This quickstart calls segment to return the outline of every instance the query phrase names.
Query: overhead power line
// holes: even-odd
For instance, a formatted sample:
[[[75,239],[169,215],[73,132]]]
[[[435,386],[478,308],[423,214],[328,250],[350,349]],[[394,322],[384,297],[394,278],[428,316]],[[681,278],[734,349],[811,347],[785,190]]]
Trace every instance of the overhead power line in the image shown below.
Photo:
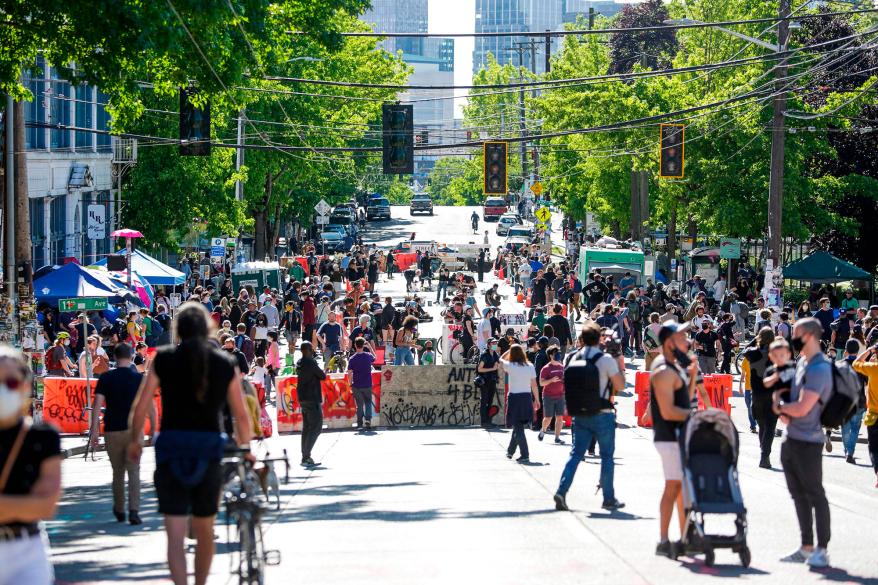
[[[507,37],[524,37],[535,38],[577,36],[600,34],[611,34],[722,27],[767,23],[776,23],[784,21],[795,21],[836,16],[861,14],[878,12],[878,8],[856,10],[794,16],[725,21],[622,28],[552,31],[488,32],[456,33],[389,32],[344,32],[339,34],[344,37],[395,38],[462,38]],[[286,31],[292,35],[306,35],[301,31]]]

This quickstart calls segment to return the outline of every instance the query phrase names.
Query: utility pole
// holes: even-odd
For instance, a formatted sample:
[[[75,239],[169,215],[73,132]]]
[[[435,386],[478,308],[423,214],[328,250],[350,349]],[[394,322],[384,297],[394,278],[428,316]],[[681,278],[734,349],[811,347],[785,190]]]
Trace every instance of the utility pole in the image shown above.
[[[522,140],[520,143],[520,155],[523,178],[526,184],[528,177],[527,152],[527,130],[525,116],[525,92],[524,87],[520,87],[519,92],[519,130]],[[524,66],[524,54],[526,43],[514,43],[510,50],[518,52],[519,61],[519,81],[524,82],[522,70]]]
[[[6,163],[5,171],[6,175],[5,205],[3,221],[5,229],[6,265],[5,270],[7,297],[14,305],[16,277],[15,258],[15,232],[14,228],[15,212],[15,166],[14,155],[15,151],[14,130],[14,101],[12,95],[7,95],[4,119],[6,127],[6,143],[5,147]]]
[[[242,147],[244,144],[243,122],[245,113],[243,107],[239,112],[237,123],[237,144],[235,164],[236,173],[239,173],[243,163],[244,151]],[[240,178],[236,180],[235,189],[236,200],[239,202],[243,201],[243,185]]]
[[[595,10],[593,6],[589,6],[588,21],[588,30],[593,30],[595,21],[596,14]]]
[[[773,101],[773,112],[770,177],[768,205],[768,249],[767,260],[773,261],[773,268],[779,267],[781,260],[782,232],[782,214],[784,187],[785,144],[785,123],[784,114],[787,106],[788,92],[783,90],[787,73],[787,59],[785,58],[779,62],[776,72],[776,86],[778,94]],[[785,52],[789,38],[789,26],[790,4],[789,0],[779,0],[778,46],[778,52]]]
[[[544,40],[545,44],[545,66],[544,64],[545,73],[548,74],[551,69],[551,61],[552,39],[551,35],[549,33],[549,29],[545,32],[547,33]]]

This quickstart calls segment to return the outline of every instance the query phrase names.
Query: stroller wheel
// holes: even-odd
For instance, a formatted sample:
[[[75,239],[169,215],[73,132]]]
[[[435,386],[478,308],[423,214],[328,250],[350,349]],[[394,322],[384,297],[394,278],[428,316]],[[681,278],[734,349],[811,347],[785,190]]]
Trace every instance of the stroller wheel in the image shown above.
[[[741,563],[744,568],[749,568],[751,561],[751,552],[749,547],[745,546],[739,550],[739,555]]]
[[[715,560],[715,554],[714,550],[712,546],[706,545],[704,551],[705,558],[704,560],[706,567],[713,567]]]

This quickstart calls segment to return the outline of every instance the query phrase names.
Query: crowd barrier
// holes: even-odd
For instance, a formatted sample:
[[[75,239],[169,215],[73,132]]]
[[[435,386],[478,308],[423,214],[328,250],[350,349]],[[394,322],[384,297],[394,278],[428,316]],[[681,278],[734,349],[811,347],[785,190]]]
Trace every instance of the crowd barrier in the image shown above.
[[[94,404],[94,393],[97,383],[96,379],[90,379],[90,403],[86,399],[86,378],[56,377],[45,377],[43,381],[43,404],[42,417],[43,421],[56,427],[63,433],[76,434],[83,434],[88,432],[89,417],[86,409],[88,404]],[[161,416],[161,403],[160,398],[157,394],[154,398],[158,422]],[[149,434],[150,426],[148,418],[145,427],[145,432]],[[101,423],[99,432],[103,433],[103,424]]]
[[[439,365],[427,367],[386,366],[382,373],[381,393],[382,397],[381,425],[392,428],[409,427],[464,426],[480,425],[480,392],[474,383],[476,374],[474,365]],[[489,410],[493,423],[502,424],[505,410],[505,396],[498,391]]]
[[[417,253],[394,253],[394,263],[399,271],[404,271],[412,265],[416,263],[417,259]]]
[[[712,407],[724,410],[727,414],[731,415],[731,406],[730,399],[732,395],[733,379],[730,374],[709,374],[704,376],[704,385],[711,402]],[[650,396],[650,372],[637,372],[635,376],[635,393],[636,397],[635,408],[635,417],[639,426],[651,427],[651,424],[647,425],[642,424],[641,417],[649,406]],[[699,393],[698,398],[698,408],[702,410],[706,407]]]
[[[353,397],[350,378],[345,374],[328,374],[326,379],[321,383],[323,399],[322,409],[325,427],[332,429],[350,429],[356,421],[356,404]],[[298,432],[302,430],[302,414],[297,389],[297,376],[276,378],[278,403],[277,416],[277,433]],[[381,372],[372,372],[373,396],[373,420],[377,420],[380,413],[380,406],[382,391]]]

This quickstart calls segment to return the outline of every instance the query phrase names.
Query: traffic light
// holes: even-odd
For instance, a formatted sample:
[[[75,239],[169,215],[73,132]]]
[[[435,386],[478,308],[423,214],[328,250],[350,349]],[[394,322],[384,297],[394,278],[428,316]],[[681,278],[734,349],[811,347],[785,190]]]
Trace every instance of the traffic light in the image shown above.
[[[685,150],[684,140],[685,130],[685,126],[681,124],[661,124],[660,130],[661,143],[659,177],[664,178],[681,178],[684,176]]]
[[[383,132],[383,174],[413,174],[414,168],[413,105],[384,104],[382,110]]]
[[[180,156],[209,156],[211,151],[210,136],[210,102],[205,103],[202,108],[197,108],[190,102],[190,96],[195,95],[195,90],[180,88],[179,93],[180,111],[179,124]]]
[[[485,142],[483,145],[484,153],[484,193],[487,195],[506,195],[508,190],[507,179],[507,160],[508,142]]]

